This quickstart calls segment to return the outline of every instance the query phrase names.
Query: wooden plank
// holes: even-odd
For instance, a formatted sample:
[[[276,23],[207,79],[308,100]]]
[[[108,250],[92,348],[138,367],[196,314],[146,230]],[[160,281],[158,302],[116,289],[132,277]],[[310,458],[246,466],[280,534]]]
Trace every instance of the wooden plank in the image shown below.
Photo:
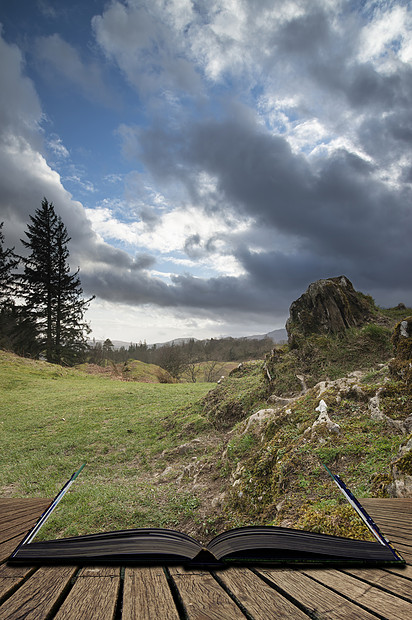
[[[373,519],[377,519],[380,517],[385,517],[388,515],[393,515],[394,520],[399,519],[400,521],[404,521],[411,513],[412,509],[408,507],[394,506],[387,505],[387,506],[381,505],[383,506],[377,506],[370,509],[366,509],[367,511]]]
[[[170,567],[170,573],[177,587],[182,600],[189,620],[236,620],[240,619],[244,620],[245,616],[235,603],[213,577],[209,571],[193,570],[186,570],[180,567]]]
[[[66,589],[70,586],[70,581],[77,569],[72,566],[51,566],[40,568],[8,599],[4,602],[0,608],[0,620],[37,620],[42,620],[47,618],[60,599]]]
[[[380,514],[383,515],[392,514],[396,518],[403,518],[412,512],[412,504],[403,504],[399,499],[394,502],[390,503],[381,503],[384,501],[381,499],[378,503],[370,504],[366,505],[361,501],[368,513],[373,517]]]
[[[410,520],[412,515],[406,515],[404,519],[393,518],[387,513],[381,516],[376,516],[374,520],[377,522],[381,529],[385,529],[389,528],[392,533],[396,533],[400,529],[406,532],[411,532],[410,524]]]
[[[31,567],[10,566],[3,564],[0,568],[0,601],[10,594],[30,573],[34,572],[35,568]]]
[[[398,544],[402,544],[405,547],[409,548],[412,552],[412,541],[409,536],[403,533],[402,534],[386,535],[386,537],[394,547]]]
[[[381,519],[375,519],[375,521],[382,532],[386,537],[390,537],[399,533],[401,533],[411,539],[412,535],[411,528],[409,524],[403,522],[385,521]],[[411,516],[408,518],[412,518],[412,514]]]
[[[0,515],[0,526],[2,530],[11,524],[19,519],[33,520],[33,512],[30,508],[26,510],[16,510],[12,512]]]
[[[373,569],[375,570],[361,569],[344,569],[344,573],[361,579],[369,583],[383,588],[392,592],[393,594],[407,598],[412,602],[412,590],[410,581],[399,576],[393,575],[383,570]]]
[[[27,531],[36,523],[37,519],[30,516],[24,516],[19,518],[2,525],[2,528],[0,534],[0,539],[2,542],[12,537]]]
[[[362,605],[371,611],[382,615],[389,620],[397,620],[412,617],[412,603],[408,602],[360,580],[337,570],[313,569],[309,571],[304,571],[307,575],[328,587],[345,596],[357,603]]]
[[[122,620],[151,620],[156,617],[159,620],[179,620],[179,614],[175,605],[172,594],[167,581],[166,575],[162,567],[127,567],[125,571],[123,597]]]
[[[371,509],[375,507],[392,507],[397,510],[406,509],[412,511],[412,498],[362,498],[360,501],[365,508],[370,507]]]
[[[394,573],[399,575],[405,578],[410,579],[412,580],[412,566],[410,565],[405,565],[407,566],[392,567],[384,569],[390,573]]]
[[[17,497],[0,497],[0,507],[3,506],[23,504],[35,503],[46,502],[50,503],[52,500],[48,498],[29,497],[25,498]]]
[[[301,604],[310,612],[316,616],[330,620],[376,620],[376,616],[364,610],[354,603],[349,601],[343,597],[298,571],[294,570],[268,570],[259,571],[278,587],[296,600]]]
[[[6,509],[0,510],[0,523],[6,523],[7,521],[16,517],[24,516],[28,515],[31,516],[35,513],[38,517],[44,512],[47,507],[47,504],[42,504],[41,507],[37,505],[31,506],[27,506],[29,505],[19,507],[17,506],[13,508],[12,506]]]
[[[33,520],[33,525],[43,513],[49,505],[51,501],[45,500],[41,500],[40,502],[20,503],[14,505],[10,504],[6,507],[2,504],[2,500],[0,497],[0,529],[8,525],[7,523],[26,516],[29,520]]]
[[[2,543],[0,543],[0,562],[6,561],[22,539],[24,532],[18,536]]]
[[[406,538],[402,536],[392,536],[388,539],[393,547],[396,547],[397,545],[401,545],[405,548],[411,552],[412,552],[412,545],[411,541]]]
[[[412,554],[407,554],[409,553],[402,552],[402,555],[403,559],[408,563],[406,564],[412,565]]]
[[[113,620],[115,613],[120,585],[120,567],[87,567],[82,569],[76,579],[75,583],[63,603],[54,617],[57,620],[90,620],[90,618],[97,618],[100,620]]]
[[[411,536],[411,531],[410,524],[406,521],[397,519],[383,518],[375,518],[375,521],[381,530],[387,535],[391,535],[395,534],[399,531],[401,531],[405,534]],[[412,516],[411,514],[407,517],[409,521]]]
[[[395,499],[372,499],[367,501],[361,500],[361,502],[372,517],[383,530],[388,527],[395,532],[398,525],[410,531],[412,511],[412,498],[397,498]]]
[[[33,527],[42,513],[49,504],[51,500],[46,499],[24,498],[0,498],[0,563],[5,561],[16,547],[25,534]]]
[[[247,610],[251,614],[255,620],[282,620],[307,620],[307,614],[302,611],[259,577],[260,576],[245,568],[232,568],[217,573],[217,578],[228,588]]]
[[[14,497],[10,498],[0,498],[0,514],[4,511],[8,510],[11,508],[30,507],[35,507],[44,505],[45,508],[51,503],[52,499],[44,498],[17,498]]]
[[[397,538],[402,538],[404,539],[406,544],[412,545],[412,535],[411,528],[406,528],[396,527],[396,530],[395,528],[389,533],[386,535],[392,539]]]

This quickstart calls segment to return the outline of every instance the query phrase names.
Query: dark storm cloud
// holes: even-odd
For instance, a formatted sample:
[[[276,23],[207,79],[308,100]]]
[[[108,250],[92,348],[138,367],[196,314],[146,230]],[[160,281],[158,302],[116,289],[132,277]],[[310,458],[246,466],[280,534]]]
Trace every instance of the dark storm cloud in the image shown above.
[[[152,227],[155,225],[159,222],[159,217],[151,206],[145,206],[139,209],[139,216],[142,222],[143,221],[148,227]]]
[[[270,39],[271,59],[285,64],[287,69],[292,67],[295,73],[299,71],[295,63],[299,63],[303,80],[311,77],[322,86],[329,95],[346,97],[350,106],[357,108],[367,107],[372,110],[377,107],[409,106],[411,90],[411,67],[400,62],[395,71],[379,71],[372,63],[359,60],[356,55],[360,45],[360,37],[362,22],[360,15],[352,14],[346,23],[347,28],[340,28],[342,22],[336,22],[336,15],[326,7],[321,8],[314,4],[307,8],[304,14],[286,21],[276,28]]]
[[[320,85],[334,97],[340,96],[345,98],[350,106],[359,111],[363,109],[371,114],[376,112],[380,109],[390,110],[398,106],[402,109],[409,107],[410,97],[412,90],[412,71],[410,67],[406,66],[398,69],[396,73],[385,74],[379,73],[371,63],[356,63],[351,60],[341,58],[337,59],[329,58],[325,55],[316,64],[312,60],[308,63],[308,67],[314,77]]]
[[[331,41],[331,32],[330,25],[327,14],[314,5],[313,11],[288,21],[273,34],[271,42],[276,49],[278,53],[287,54],[310,54],[313,59],[313,54],[317,55],[326,45],[330,45]]]
[[[352,279],[361,274],[363,282],[379,282],[385,280],[389,287],[398,279],[406,287],[412,285],[412,272],[405,274],[403,267],[407,261],[412,262],[412,246],[409,242],[411,231],[411,191],[408,187],[402,188],[389,186],[380,180],[375,166],[356,155],[341,149],[329,157],[311,164],[304,156],[295,154],[284,137],[271,135],[260,127],[231,119],[222,122],[210,121],[193,126],[179,140],[157,129],[155,139],[150,131],[140,137],[146,164],[154,174],[165,173],[164,161],[168,161],[167,174],[185,181],[191,192],[196,195],[195,171],[206,171],[217,180],[219,190],[224,198],[224,208],[254,218],[263,225],[291,236],[298,248],[291,252],[274,255],[271,247],[261,254],[259,270],[261,283],[285,289],[279,280],[274,279],[274,274],[283,273],[282,280],[290,278],[299,281],[330,275],[344,265]],[[243,266],[256,277],[256,261],[239,253]],[[200,239],[190,238],[187,245],[191,252],[195,241],[198,247]],[[168,156],[172,150],[174,158]]]
[[[188,256],[193,258],[195,257],[199,257],[203,252],[201,244],[201,238],[199,234],[193,234],[188,237],[185,242],[184,248],[185,252]]]
[[[82,276],[82,287],[88,294],[92,292],[98,297],[110,301],[120,301],[130,305],[154,304],[160,307],[177,307],[189,309],[202,309],[206,315],[212,316],[216,310],[234,311],[245,314],[257,311],[267,313],[279,306],[279,300],[274,291],[270,289],[266,290],[260,286],[256,286],[250,276],[238,277],[219,277],[206,280],[188,275],[172,276],[172,284],[168,284],[145,273],[128,270],[121,273],[110,271],[103,267],[94,269],[92,273],[84,272]],[[281,309],[286,310],[286,306]]]
[[[156,259],[152,256],[148,254],[143,253],[143,254],[136,255],[133,262],[132,267],[135,270],[145,270],[151,268],[156,263]]]

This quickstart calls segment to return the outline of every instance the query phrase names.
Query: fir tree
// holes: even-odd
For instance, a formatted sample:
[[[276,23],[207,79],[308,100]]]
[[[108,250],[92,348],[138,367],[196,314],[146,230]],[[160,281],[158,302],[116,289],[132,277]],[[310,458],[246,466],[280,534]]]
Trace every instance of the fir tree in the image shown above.
[[[36,355],[37,350],[36,337],[36,326],[27,314],[25,307],[16,303],[16,295],[18,294],[17,277],[13,270],[17,268],[20,262],[20,258],[14,253],[14,248],[10,249],[3,249],[4,236],[2,230],[4,223],[0,223],[0,348],[12,351],[21,355]]]
[[[91,300],[84,301],[78,271],[71,275],[68,262],[69,254],[67,246],[70,240],[67,230],[59,216],[55,213],[54,206],[44,198],[40,209],[36,210],[35,215],[30,217],[31,221],[26,232],[27,241],[22,240],[23,245],[30,250],[29,256],[24,259],[24,273],[22,277],[24,299],[28,310],[37,324],[40,346],[48,362],[72,364],[80,358],[87,347],[85,334],[90,330],[82,317]]]
[[[13,271],[18,265],[20,261],[18,257],[14,253],[14,248],[3,250],[4,236],[2,230],[4,223],[3,221],[0,225],[0,305],[8,303],[15,292],[15,278]]]

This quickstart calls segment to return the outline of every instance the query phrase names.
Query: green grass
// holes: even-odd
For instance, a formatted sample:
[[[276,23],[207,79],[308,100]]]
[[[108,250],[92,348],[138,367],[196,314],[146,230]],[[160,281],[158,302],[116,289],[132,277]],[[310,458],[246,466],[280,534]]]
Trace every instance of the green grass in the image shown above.
[[[182,443],[181,429],[204,429],[208,424],[199,414],[190,412],[187,406],[203,396],[214,384],[158,384],[115,381],[44,363],[20,358],[0,351],[0,386],[1,396],[0,429],[2,440],[0,459],[0,496],[31,497],[53,497],[73,472],[83,463],[88,464],[62,503],[62,507],[46,533],[64,535],[145,525],[176,525],[182,519],[192,514],[196,507],[196,499],[166,483],[161,486],[152,484],[156,468],[166,466],[160,454]]]

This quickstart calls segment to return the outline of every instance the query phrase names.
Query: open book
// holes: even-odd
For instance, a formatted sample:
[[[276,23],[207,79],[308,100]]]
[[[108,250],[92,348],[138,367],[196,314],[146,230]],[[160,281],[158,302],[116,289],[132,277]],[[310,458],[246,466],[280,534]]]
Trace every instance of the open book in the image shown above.
[[[252,526],[232,529],[218,535],[204,548],[194,538],[176,531],[157,528],[144,528],[102,533],[32,543],[33,538],[70,485],[82,470],[78,470],[72,477],[39,520],[35,527],[23,540],[11,556],[10,561],[29,564],[33,563],[66,562],[80,564],[110,563],[123,564],[137,563],[152,564],[182,563],[194,566],[221,566],[235,564],[275,564],[366,565],[405,564],[404,560],[383,536],[368,514],[345,486],[339,477],[330,473],[336,483],[375,536],[378,542],[362,541],[274,526]]]

